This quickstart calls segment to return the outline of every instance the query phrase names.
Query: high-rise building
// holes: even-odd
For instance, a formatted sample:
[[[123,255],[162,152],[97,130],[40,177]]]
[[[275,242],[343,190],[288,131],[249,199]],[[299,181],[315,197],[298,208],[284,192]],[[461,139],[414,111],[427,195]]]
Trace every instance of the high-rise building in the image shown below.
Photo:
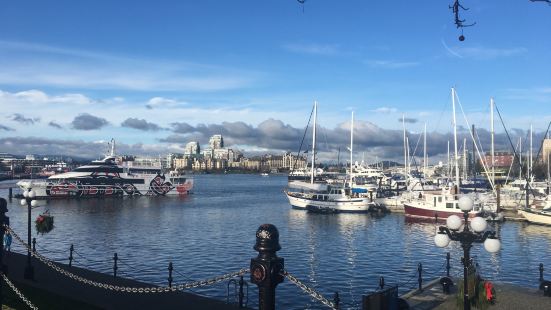
[[[184,152],[184,155],[196,155],[200,154],[200,146],[198,142],[197,141],[193,141],[186,144]]]
[[[215,150],[216,149],[222,148],[224,147],[224,143],[222,135],[214,135],[210,138],[209,143],[209,145],[211,149]]]

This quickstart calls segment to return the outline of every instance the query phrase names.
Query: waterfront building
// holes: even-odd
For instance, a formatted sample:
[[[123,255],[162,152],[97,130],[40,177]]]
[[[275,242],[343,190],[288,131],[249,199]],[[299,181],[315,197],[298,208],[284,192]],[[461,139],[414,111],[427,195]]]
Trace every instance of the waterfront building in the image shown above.
[[[191,156],[196,156],[200,154],[201,152],[199,142],[195,141],[191,141],[186,144],[184,152],[184,155]]]
[[[488,168],[490,168],[493,166],[497,168],[509,168],[511,165],[514,159],[514,155],[512,153],[508,152],[494,152],[494,162],[492,165],[492,159],[491,155],[488,151],[485,155],[485,159],[484,159],[487,164]]]
[[[211,149],[216,150],[214,149],[219,149],[224,147],[224,143],[222,135],[218,134],[219,135],[213,135],[209,140],[209,145]]]

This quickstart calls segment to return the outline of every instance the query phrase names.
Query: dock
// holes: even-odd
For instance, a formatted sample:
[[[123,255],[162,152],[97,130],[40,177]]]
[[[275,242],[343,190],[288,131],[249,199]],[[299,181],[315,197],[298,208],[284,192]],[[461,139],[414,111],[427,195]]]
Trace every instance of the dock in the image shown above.
[[[528,310],[551,309],[551,297],[544,296],[542,291],[535,288],[527,288],[505,283],[496,282],[492,282],[496,293],[496,303],[487,309],[514,310],[521,309]],[[422,310],[434,309],[439,310],[453,310],[458,309],[457,302],[457,284],[459,279],[453,278],[454,284],[451,288],[450,294],[444,294],[439,278],[429,282],[424,286],[422,292],[416,289],[405,294],[400,297],[407,301],[411,309]]]
[[[113,291],[85,284],[72,279],[57,272],[42,263],[38,260],[33,258],[34,274],[34,280],[25,280],[23,277],[27,256],[14,252],[4,253],[4,262],[8,267],[7,277],[16,285],[31,287],[40,291],[80,302],[93,308],[102,309],[220,309],[238,309],[237,305],[225,303],[225,302],[181,291],[173,292],[144,294]],[[59,267],[72,273],[90,280],[111,285],[130,287],[153,287],[154,285],[120,277],[115,278],[113,276],[59,263],[54,263]],[[35,304],[39,309],[62,309],[61,305],[47,305]],[[3,290],[10,290],[4,283]]]

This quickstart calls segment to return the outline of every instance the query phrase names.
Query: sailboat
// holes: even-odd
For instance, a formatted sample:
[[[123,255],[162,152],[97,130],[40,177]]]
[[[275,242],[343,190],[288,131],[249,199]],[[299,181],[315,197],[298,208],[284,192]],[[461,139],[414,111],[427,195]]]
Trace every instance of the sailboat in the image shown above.
[[[313,133],[312,156],[312,162],[310,183],[302,182],[294,182],[293,187],[284,191],[292,207],[298,209],[321,213],[337,213],[346,212],[365,213],[369,211],[370,205],[372,205],[367,198],[353,197],[350,187],[343,184],[314,183],[315,152],[317,111],[317,102],[314,102],[314,120]],[[351,125],[351,144],[353,140],[353,119]]]

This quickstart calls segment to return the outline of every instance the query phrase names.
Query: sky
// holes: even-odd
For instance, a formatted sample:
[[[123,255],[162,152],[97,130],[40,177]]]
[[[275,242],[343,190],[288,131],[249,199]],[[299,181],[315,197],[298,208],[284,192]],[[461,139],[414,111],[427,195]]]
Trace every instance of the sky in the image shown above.
[[[426,123],[429,156],[440,159],[447,153],[447,141],[452,138],[451,87],[455,87],[461,107],[457,107],[461,139],[470,123],[477,125],[483,148],[488,149],[490,98],[494,98],[514,143],[521,137],[526,140],[531,124],[536,134],[535,151],[551,120],[551,39],[551,4],[526,0],[463,0],[461,4],[470,10],[459,12],[466,23],[476,22],[475,26],[463,28],[464,42],[457,40],[462,31],[455,27],[449,0],[406,1],[308,0],[302,4],[295,0],[262,1],[244,0],[222,1],[27,1],[0,1],[0,152],[19,154],[60,154],[96,157],[105,151],[106,141],[114,138],[123,153],[154,154],[183,151],[184,143],[195,140],[205,146],[211,134],[223,134],[227,146],[251,153],[275,153],[298,150],[315,99],[318,103],[318,115],[320,150],[328,158],[336,157],[335,151],[348,145],[350,114],[354,111],[357,156],[395,160],[403,157],[402,122],[404,116],[413,150]],[[503,150],[511,150],[503,128],[496,115],[497,145]]]

